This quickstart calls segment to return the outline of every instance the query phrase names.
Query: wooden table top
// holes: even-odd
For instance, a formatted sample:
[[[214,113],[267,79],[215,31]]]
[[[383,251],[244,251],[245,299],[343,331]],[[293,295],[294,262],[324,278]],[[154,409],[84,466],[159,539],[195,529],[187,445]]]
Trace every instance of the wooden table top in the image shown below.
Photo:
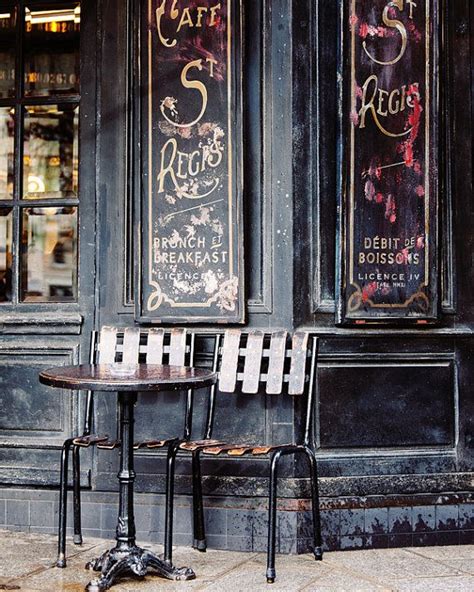
[[[208,369],[166,365],[140,364],[100,364],[94,365],[88,364],[69,366],[58,366],[43,371],[38,375],[41,383],[55,387],[79,390],[122,391],[152,391],[183,390],[189,388],[199,388],[213,385],[217,380],[217,374]]]

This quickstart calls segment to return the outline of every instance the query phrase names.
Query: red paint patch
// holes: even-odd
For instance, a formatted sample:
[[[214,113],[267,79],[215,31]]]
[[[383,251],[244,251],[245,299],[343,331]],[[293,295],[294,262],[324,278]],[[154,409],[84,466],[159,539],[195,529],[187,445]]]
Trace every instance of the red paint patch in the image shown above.
[[[395,201],[392,195],[390,194],[389,193],[385,206],[385,218],[389,220],[393,224],[396,220],[396,206]]]
[[[377,193],[375,199],[376,203],[380,204],[381,203],[383,202],[384,197],[382,193]]]
[[[373,296],[377,289],[377,284],[376,282],[372,282],[364,286],[364,287],[362,291],[362,300],[363,302],[367,302],[367,300]]]
[[[423,186],[422,185],[418,185],[416,189],[416,193],[419,197],[423,197],[425,195],[425,191]]]

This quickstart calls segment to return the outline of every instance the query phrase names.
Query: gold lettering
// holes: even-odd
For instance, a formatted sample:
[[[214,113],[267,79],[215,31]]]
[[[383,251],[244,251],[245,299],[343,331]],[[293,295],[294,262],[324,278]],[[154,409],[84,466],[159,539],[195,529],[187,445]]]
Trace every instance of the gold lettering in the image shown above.
[[[214,64],[216,64],[218,63],[215,59],[211,58],[206,58],[206,62],[209,63],[210,67],[210,77],[213,78],[214,76]]]
[[[196,27],[201,27],[202,25],[202,20],[203,14],[207,13],[207,7],[198,7],[197,10],[197,16]]]
[[[378,91],[379,94],[378,107],[377,111],[379,115],[384,116],[384,117],[388,115],[388,113],[385,109],[383,112],[382,107],[384,99],[384,95],[389,95],[388,91],[387,91],[380,89]]]
[[[400,108],[400,102],[398,98],[395,102],[395,106],[393,106],[394,96],[399,97],[401,92],[397,89],[395,89],[390,93],[388,101],[388,109],[390,114],[396,114],[399,112]]]
[[[399,20],[389,18],[389,12],[392,7],[396,7],[401,12],[404,7],[404,0],[393,0],[386,5],[383,11],[382,19],[385,25],[390,28],[396,28],[400,34],[402,42],[400,50],[397,56],[393,59],[389,61],[381,61],[372,56],[367,49],[365,39],[362,44],[362,45],[365,52],[371,60],[380,65],[392,65],[398,62],[403,56],[405,52],[407,44],[407,30],[403,23]],[[410,12],[412,9],[411,4],[410,6]]]
[[[164,185],[165,179],[167,174],[169,174],[175,188],[175,190],[179,188],[175,175],[173,168],[174,159],[175,159],[177,151],[177,143],[176,139],[172,138],[166,142],[161,150],[161,159],[160,172],[158,176],[159,187],[158,188],[158,193],[164,192]],[[165,157],[169,146],[171,146],[171,155],[169,159],[168,163],[165,167]]]
[[[211,6],[210,13],[211,16],[209,26],[215,26],[216,22],[216,12],[221,8],[221,4],[220,3],[216,5],[212,7]]]
[[[189,11],[190,9],[189,8],[185,8],[182,13],[179,25],[177,29],[177,32],[179,32],[181,28],[185,25],[187,25],[190,27],[194,27],[194,25]]]
[[[365,128],[365,123],[366,115],[369,110],[371,111],[374,122],[382,133],[390,137],[401,137],[411,133],[411,128],[399,134],[390,132],[384,128],[380,122],[374,105],[374,101],[378,88],[378,77],[374,74],[367,78],[363,86],[362,106],[359,112],[359,119],[360,117],[359,128],[361,129]],[[368,101],[367,100],[368,91],[370,84],[374,82],[372,95]]]
[[[189,80],[186,75],[191,68],[196,68],[201,72],[203,68],[201,59],[192,61],[185,65],[181,74],[181,82],[184,88],[190,89],[194,89],[200,92],[202,99],[202,104],[200,113],[191,123],[179,124],[169,118],[166,113],[164,104],[161,105],[160,109],[165,119],[175,127],[182,128],[190,127],[198,123],[204,114],[207,107],[208,97],[206,86],[201,82],[197,80]]]
[[[161,42],[165,47],[174,47],[177,42],[174,38],[170,43],[170,39],[163,36],[161,29],[161,20],[165,13],[166,0],[163,0],[160,6],[156,9],[156,13],[157,29],[158,35]],[[178,0],[173,0],[173,4],[170,13],[171,19],[176,19],[178,15],[178,10],[177,12],[176,5]]]

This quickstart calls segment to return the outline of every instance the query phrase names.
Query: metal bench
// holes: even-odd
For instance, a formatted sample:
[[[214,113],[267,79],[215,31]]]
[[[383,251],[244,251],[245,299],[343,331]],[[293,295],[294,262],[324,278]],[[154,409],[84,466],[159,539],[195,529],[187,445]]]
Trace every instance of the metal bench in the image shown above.
[[[201,440],[176,441],[168,447],[165,535],[164,559],[171,562],[172,556],[174,481],[175,471],[175,461],[178,454],[192,454],[193,478],[201,480],[200,462],[201,454],[210,456],[227,455],[237,459],[250,455],[267,457],[270,464],[267,565],[266,575],[268,584],[274,582],[275,576],[277,479],[279,462],[282,456],[301,454],[308,459],[311,484],[314,537],[314,555],[317,560],[322,559],[322,555],[317,468],[312,431],[312,425],[317,347],[317,338],[303,332],[297,332],[291,339],[286,331],[269,332],[231,329],[225,332],[222,347],[217,343],[219,377],[218,386],[210,388],[210,395],[205,438]],[[241,393],[253,395],[305,397],[303,424],[304,432],[299,441],[287,443],[259,442],[233,442],[212,440],[217,393]],[[201,488],[196,486],[194,490],[194,519],[195,547],[206,549]],[[228,415],[228,421],[232,421],[232,415]],[[239,413],[236,405],[235,414]]]

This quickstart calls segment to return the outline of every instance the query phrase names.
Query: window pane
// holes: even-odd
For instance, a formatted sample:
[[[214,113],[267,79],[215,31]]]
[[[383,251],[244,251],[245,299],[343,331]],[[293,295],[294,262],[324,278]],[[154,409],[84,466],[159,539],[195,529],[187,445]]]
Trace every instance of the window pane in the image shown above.
[[[72,105],[33,106],[29,107],[25,116],[24,147],[23,194],[25,199],[34,199],[76,197],[78,188],[78,114],[79,108]]]
[[[0,302],[4,302],[11,301],[12,287],[12,210],[9,208],[0,208]]]
[[[77,208],[71,207],[55,208],[27,208],[23,210],[22,231],[21,284],[21,300],[29,302],[35,301],[42,302],[56,302],[73,301],[77,297]]]
[[[0,110],[0,199],[10,199],[13,195],[14,171],[14,124],[13,109],[8,107],[2,107]]]
[[[26,8],[25,23],[25,96],[63,95],[79,92],[79,45],[80,23],[80,8],[78,3],[54,3]]]
[[[15,96],[15,55],[16,51],[15,12],[13,8],[7,8],[4,6],[0,5],[0,98],[12,97]]]

